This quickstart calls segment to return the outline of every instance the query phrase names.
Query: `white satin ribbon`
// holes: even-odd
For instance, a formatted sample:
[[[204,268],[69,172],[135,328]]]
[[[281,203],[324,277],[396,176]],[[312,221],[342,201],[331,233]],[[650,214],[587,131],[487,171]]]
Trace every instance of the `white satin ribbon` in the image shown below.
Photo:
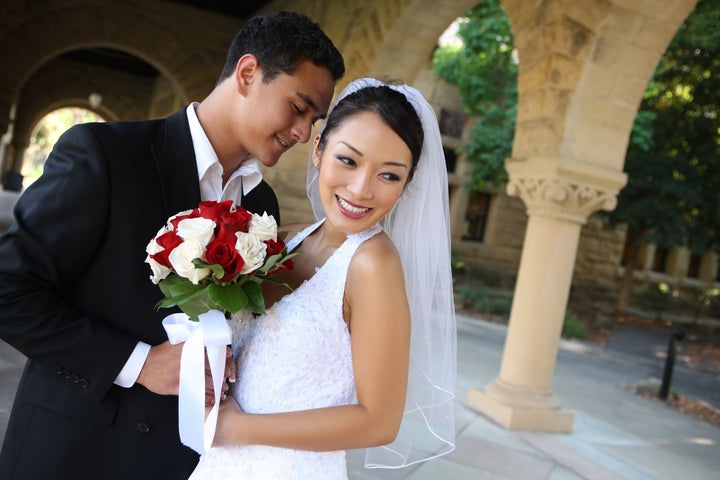
[[[219,408],[221,387],[223,382],[226,354],[226,346],[231,343],[231,332],[223,313],[215,309],[199,315],[199,322],[191,321],[185,313],[178,313],[167,316],[162,323],[172,344],[185,342],[182,350],[180,370],[178,420],[180,438],[183,444],[202,454],[210,448],[215,432]],[[205,420],[205,352],[206,350],[212,377],[215,402],[209,414]]]

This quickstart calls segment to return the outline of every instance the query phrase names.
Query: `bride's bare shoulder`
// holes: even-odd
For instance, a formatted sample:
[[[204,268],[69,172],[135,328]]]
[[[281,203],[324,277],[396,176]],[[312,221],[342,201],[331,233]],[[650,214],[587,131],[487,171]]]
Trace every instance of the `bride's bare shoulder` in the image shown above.
[[[381,232],[367,240],[360,245],[350,265],[350,273],[356,272],[364,275],[377,276],[382,277],[393,271],[402,271],[399,253],[395,245],[385,232]]]

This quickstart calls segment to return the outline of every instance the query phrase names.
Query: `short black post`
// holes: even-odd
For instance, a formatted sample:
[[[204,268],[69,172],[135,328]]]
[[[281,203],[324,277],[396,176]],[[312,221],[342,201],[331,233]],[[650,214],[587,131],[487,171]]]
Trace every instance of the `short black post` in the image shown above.
[[[673,323],[668,348],[663,376],[662,384],[659,391],[658,396],[661,400],[666,400],[670,389],[676,354],[676,341],[682,341],[685,337],[685,328],[684,324]]]

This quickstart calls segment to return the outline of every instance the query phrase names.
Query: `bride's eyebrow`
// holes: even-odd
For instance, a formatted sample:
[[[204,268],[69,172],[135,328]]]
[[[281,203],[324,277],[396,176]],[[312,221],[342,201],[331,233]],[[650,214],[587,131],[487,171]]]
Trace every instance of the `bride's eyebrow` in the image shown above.
[[[356,153],[361,156],[364,156],[364,154],[359,150],[348,143],[344,141],[341,140],[337,143],[341,143],[343,144]]]
[[[359,150],[348,143],[344,141],[341,140],[337,142],[340,143],[344,145],[362,157],[365,155]],[[400,162],[393,162],[389,161],[384,163],[387,165],[401,167],[407,169],[408,169],[408,165],[404,163]]]

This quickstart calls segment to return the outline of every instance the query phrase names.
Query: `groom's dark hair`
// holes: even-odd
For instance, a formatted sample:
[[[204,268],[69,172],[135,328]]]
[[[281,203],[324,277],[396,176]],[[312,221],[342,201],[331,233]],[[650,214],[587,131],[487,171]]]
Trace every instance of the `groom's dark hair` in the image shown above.
[[[280,73],[291,75],[295,72],[301,62],[308,60],[317,66],[326,67],[336,81],[344,75],[345,69],[343,58],[332,42],[325,34],[319,25],[304,15],[296,12],[280,11],[255,17],[249,20],[236,35],[229,48],[225,64],[219,79],[218,84],[230,76],[235,70],[238,60],[245,54],[254,54],[263,72],[263,82],[267,83]]]

